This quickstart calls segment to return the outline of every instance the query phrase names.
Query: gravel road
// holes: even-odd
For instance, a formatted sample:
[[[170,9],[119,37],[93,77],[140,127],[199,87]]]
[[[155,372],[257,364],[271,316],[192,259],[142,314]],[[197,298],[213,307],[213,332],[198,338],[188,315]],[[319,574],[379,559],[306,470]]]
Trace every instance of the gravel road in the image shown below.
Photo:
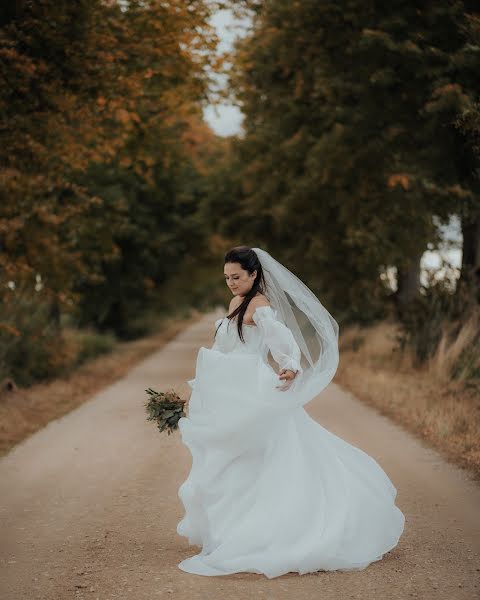
[[[193,377],[196,354],[201,344],[210,347],[217,313],[209,313],[131,371],[126,376],[68,414],[28,438],[0,460],[0,597],[4,600],[62,600],[86,598],[96,600],[134,600],[164,598],[215,600],[368,599],[473,600],[480,597],[480,486],[466,472],[444,461],[437,453],[332,383],[322,395],[305,406],[310,415],[325,427],[375,457],[398,488],[397,504],[406,515],[405,531],[398,546],[381,561],[360,572],[322,572],[300,576],[294,572],[271,580],[261,575],[244,573],[221,577],[195,576],[182,571],[176,566],[182,559],[199,551],[176,533],[176,525],[183,513],[177,490],[189,471],[191,456],[178,435],[159,434],[153,423],[145,421],[144,388],[187,390],[186,380]]]

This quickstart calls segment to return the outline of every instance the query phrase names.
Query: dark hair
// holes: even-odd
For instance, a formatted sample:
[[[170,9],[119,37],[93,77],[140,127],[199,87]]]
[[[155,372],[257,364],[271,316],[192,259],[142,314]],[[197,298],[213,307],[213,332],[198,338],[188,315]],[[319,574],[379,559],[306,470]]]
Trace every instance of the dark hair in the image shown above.
[[[225,255],[224,260],[224,264],[229,263],[239,263],[243,269],[250,273],[257,272],[254,282],[251,288],[244,298],[240,305],[230,314],[226,317],[231,320],[238,314],[237,323],[237,329],[241,341],[245,343],[242,327],[244,314],[251,300],[259,292],[265,295],[266,285],[262,267],[257,255],[253,249],[247,246],[238,246],[229,250]],[[215,337],[218,329],[215,332]]]

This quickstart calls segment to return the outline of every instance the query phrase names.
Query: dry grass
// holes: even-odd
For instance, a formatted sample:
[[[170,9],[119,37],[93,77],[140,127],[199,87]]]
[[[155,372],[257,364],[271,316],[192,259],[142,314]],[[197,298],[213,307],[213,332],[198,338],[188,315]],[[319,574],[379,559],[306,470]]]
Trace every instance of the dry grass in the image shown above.
[[[448,374],[451,366],[456,363],[463,350],[478,334],[478,314],[464,326],[453,343],[447,344],[446,334],[435,355],[421,367],[417,367],[412,354],[407,351],[401,353],[397,349],[396,336],[399,328],[395,323],[384,322],[365,329],[355,327],[347,328],[340,338],[340,362],[335,381],[350,391],[363,401],[374,407],[426,441],[450,460],[469,469],[480,480],[480,395],[478,386],[469,386],[460,380],[452,381]]]
[[[87,400],[93,395],[127,373],[134,366],[144,358],[162,347],[182,330],[202,317],[202,313],[194,311],[190,317],[173,319],[161,325],[159,332],[135,341],[118,343],[112,352],[85,363],[68,376],[45,383],[37,384],[29,388],[0,393],[0,456],[5,454],[18,443],[53,420],[67,413]]]
[[[449,369],[458,359],[464,348],[478,333],[478,315],[473,317],[460,332],[453,343],[448,343],[447,331],[436,353],[422,368],[417,368],[412,353],[395,351],[397,327],[394,323],[384,322],[370,328],[349,327],[340,334],[340,364],[334,380],[359,398],[421,437],[456,463],[465,466],[480,478],[480,394],[478,388],[468,388],[460,381],[451,381],[448,375]],[[0,456],[5,454],[15,445],[51,421],[67,413],[87,400],[94,394],[124,375],[146,356],[159,349],[187,326],[201,318],[202,313],[194,312],[190,318],[171,320],[159,333],[131,342],[119,343],[113,352],[88,362],[67,377],[0,395]]]
[[[462,367],[458,375],[460,379],[468,377],[468,372],[472,370],[472,365],[480,374],[480,308],[470,313],[468,320],[463,324],[457,335],[452,335],[452,327],[454,328],[455,324],[445,327],[435,355],[429,361],[427,367],[432,376],[444,380],[454,366],[461,364]],[[466,349],[473,347],[476,342],[477,350],[476,356],[472,354],[470,361],[462,361],[461,358]],[[471,361],[476,361],[475,366]]]

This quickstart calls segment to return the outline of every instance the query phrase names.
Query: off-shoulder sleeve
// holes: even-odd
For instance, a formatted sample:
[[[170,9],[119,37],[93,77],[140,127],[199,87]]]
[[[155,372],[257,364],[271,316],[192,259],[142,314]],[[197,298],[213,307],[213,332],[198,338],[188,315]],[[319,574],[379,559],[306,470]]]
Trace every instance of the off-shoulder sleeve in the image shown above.
[[[301,373],[303,370],[300,365],[301,355],[300,349],[291,331],[277,318],[276,313],[270,306],[259,306],[253,314],[252,318],[263,334],[264,340],[270,351],[274,359],[278,364],[281,369],[288,369]]]

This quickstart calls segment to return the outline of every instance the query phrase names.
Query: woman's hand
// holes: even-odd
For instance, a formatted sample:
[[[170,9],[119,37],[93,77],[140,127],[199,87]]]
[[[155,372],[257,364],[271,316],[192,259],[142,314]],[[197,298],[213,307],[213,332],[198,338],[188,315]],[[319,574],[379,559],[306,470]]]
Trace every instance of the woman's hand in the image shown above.
[[[289,369],[282,369],[279,374],[279,379],[280,379],[287,382],[291,382],[296,376],[298,371],[294,371]],[[286,390],[290,387],[291,383],[287,383],[281,386],[276,386],[276,388],[282,390]]]

